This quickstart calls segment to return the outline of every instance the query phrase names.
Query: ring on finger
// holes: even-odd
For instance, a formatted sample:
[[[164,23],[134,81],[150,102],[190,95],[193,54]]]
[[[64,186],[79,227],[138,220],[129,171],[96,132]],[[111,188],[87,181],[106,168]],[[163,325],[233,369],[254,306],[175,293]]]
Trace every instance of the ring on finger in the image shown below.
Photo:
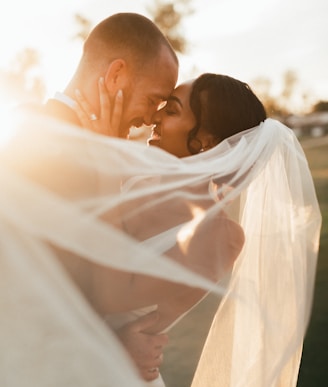
[[[91,113],[93,114],[90,114],[89,119],[90,121],[94,121],[98,120],[98,118],[96,114],[95,113]]]

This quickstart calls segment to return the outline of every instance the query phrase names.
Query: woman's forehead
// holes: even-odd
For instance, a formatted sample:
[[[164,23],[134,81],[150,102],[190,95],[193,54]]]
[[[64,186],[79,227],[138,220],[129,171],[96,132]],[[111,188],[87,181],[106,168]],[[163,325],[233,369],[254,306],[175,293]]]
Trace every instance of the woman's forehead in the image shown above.
[[[189,95],[190,95],[193,83],[194,80],[189,80],[189,81],[182,83],[175,88],[172,94],[172,95],[177,96],[181,97],[179,98],[184,98],[188,97],[189,99]]]

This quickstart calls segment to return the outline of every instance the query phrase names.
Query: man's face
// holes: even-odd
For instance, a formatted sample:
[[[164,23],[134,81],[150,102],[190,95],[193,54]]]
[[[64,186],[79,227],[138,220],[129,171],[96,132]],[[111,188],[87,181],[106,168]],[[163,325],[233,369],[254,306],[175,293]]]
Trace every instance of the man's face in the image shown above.
[[[141,72],[137,74],[131,74],[128,84],[123,90],[123,99],[124,103],[122,119],[120,127],[120,137],[127,138],[131,126],[139,127],[143,125],[151,125],[153,116],[162,102],[167,100],[174,88],[178,77],[178,65],[170,55],[167,49],[163,48],[161,55],[156,59]]]

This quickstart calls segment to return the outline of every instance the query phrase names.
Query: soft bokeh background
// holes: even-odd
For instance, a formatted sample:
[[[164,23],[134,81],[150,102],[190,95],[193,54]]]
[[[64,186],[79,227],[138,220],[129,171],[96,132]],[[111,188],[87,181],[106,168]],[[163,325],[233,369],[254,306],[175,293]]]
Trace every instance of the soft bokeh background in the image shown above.
[[[328,385],[328,368],[326,364],[328,356],[328,201],[328,50],[328,4],[327,0],[127,0],[10,0],[0,4],[0,106],[9,106],[26,101],[42,102],[56,91],[64,89],[78,62],[81,52],[83,37],[98,22],[112,13],[121,12],[138,12],[158,22],[175,42],[180,50],[180,82],[206,71],[228,74],[249,83],[266,105],[269,115],[277,117],[288,124],[297,132],[308,157],[323,215],[323,227],[312,318],[306,339],[298,387],[324,387]],[[187,319],[177,326],[173,332],[164,367],[164,372],[169,387],[185,387],[189,385],[202,343],[199,338],[204,336],[217,300],[209,298],[193,312],[193,321]]]
[[[33,88],[33,81],[40,80],[34,86],[43,98],[51,95],[56,91],[64,88],[76,65],[81,51],[82,40],[76,37],[81,30],[81,19],[85,19],[88,23],[85,27],[91,27],[110,14],[117,12],[138,12],[152,18],[152,11],[163,4],[173,3],[177,12],[183,15],[176,31],[187,41],[185,53],[180,55],[181,67],[180,81],[205,71],[225,73],[247,82],[264,92],[277,97],[282,97],[288,77],[290,98],[285,99],[289,111],[297,113],[310,110],[313,104],[319,100],[328,100],[328,79],[327,75],[328,63],[328,24],[326,20],[328,13],[328,2],[324,0],[182,0],[175,1],[157,0],[55,0],[10,0],[0,4],[0,37],[1,41],[0,62],[0,73],[2,81],[5,72],[16,75],[23,68],[29,67],[26,75],[29,81],[26,88]],[[25,48],[30,48],[30,56],[24,58]],[[6,94],[1,100],[8,103],[11,98]],[[75,15],[81,16],[79,21]]]

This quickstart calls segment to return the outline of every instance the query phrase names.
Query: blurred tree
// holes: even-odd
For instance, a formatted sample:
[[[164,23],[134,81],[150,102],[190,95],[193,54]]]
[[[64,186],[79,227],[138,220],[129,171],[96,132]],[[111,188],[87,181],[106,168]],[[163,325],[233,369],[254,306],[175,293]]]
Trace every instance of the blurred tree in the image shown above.
[[[288,103],[291,99],[293,95],[295,90],[295,86],[296,86],[298,82],[298,78],[296,72],[292,70],[288,70],[284,73],[283,78],[283,86],[281,94],[281,98],[286,102]]]
[[[272,83],[270,79],[263,77],[258,77],[252,81],[252,87],[259,98],[262,102],[266,110],[267,114],[271,117],[275,117],[280,116],[284,114],[281,110],[281,108],[276,97],[274,97],[271,91]]]
[[[74,36],[73,38],[76,39],[81,39],[84,41],[87,37],[92,27],[92,23],[91,21],[80,14],[78,14],[78,13],[74,15],[75,22],[78,26],[79,30],[78,31]]]
[[[312,112],[321,112],[328,111],[328,101],[321,101],[317,102],[314,106],[313,105]]]
[[[45,94],[45,85],[39,74],[38,76],[40,63],[39,54],[34,48],[25,48],[17,54],[9,68],[0,70],[0,79],[5,91],[8,102],[40,102],[43,98]]]
[[[258,77],[252,81],[253,86],[256,93],[259,97],[264,105],[269,116],[276,116],[284,118],[292,114],[295,108],[293,104],[293,100],[295,96],[296,88],[298,84],[298,76],[294,70],[287,70],[283,75],[282,79],[281,90],[277,95],[273,95],[271,88],[272,84],[270,80],[264,77]],[[308,95],[303,93],[299,96],[305,102]]]
[[[181,0],[171,1],[155,0],[155,4],[151,7],[148,7],[148,10],[154,22],[161,30],[170,42],[175,51],[181,53],[185,53],[187,49],[187,41],[185,37],[180,33],[181,22],[184,17],[193,13],[194,11],[190,4],[192,0]]]

